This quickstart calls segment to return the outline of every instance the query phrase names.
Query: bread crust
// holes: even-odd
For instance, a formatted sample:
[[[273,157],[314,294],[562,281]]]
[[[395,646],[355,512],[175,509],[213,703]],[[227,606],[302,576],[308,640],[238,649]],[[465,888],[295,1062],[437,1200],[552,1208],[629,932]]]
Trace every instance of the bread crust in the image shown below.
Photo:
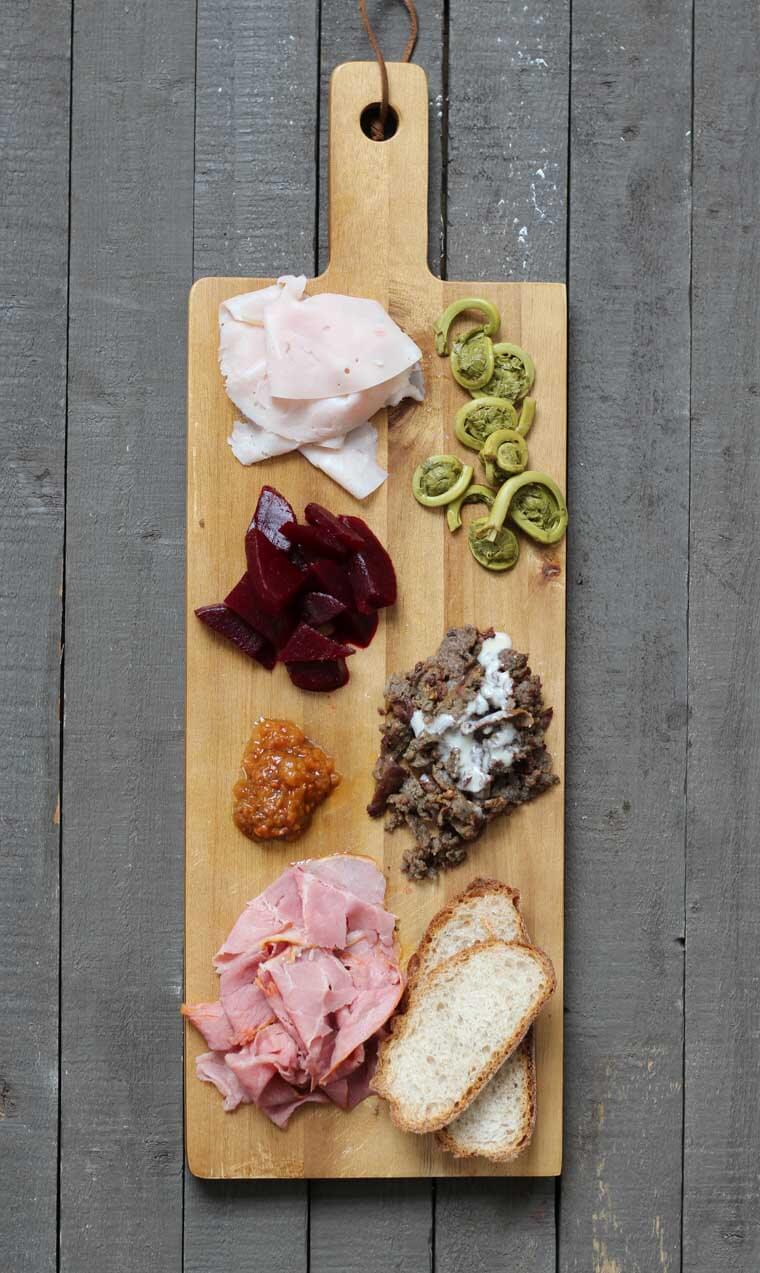
[[[522,944],[529,945],[530,941],[520,909],[520,894],[518,890],[500,881],[484,877],[476,877],[463,891],[449,900],[431,919],[416,950],[409,959],[406,970],[407,982],[403,1007],[408,1006],[409,995],[420,974],[420,968],[436,934],[452,917],[461,904],[471,899],[485,896],[497,892],[509,898],[514,904],[520,928],[520,940]]]
[[[531,1141],[535,1127],[537,1106],[536,1097],[536,1081],[535,1054],[533,1030],[531,1026],[522,1043],[526,1050],[526,1065],[527,1091],[526,1095],[527,1113],[524,1119],[522,1132],[518,1140],[509,1148],[504,1150],[495,1149],[487,1151],[468,1148],[459,1143],[451,1133],[451,1123],[435,1132],[435,1139],[443,1150],[458,1158],[472,1158],[483,1157],[491,1161],[502,1163],[512,1161],[521,1154]]]
[[[391,1035],[380,1048],[378,1064],[372,1083],[372,1090],[388,1102],[392,1121],[402,1130],[418,1133],[438,1131],[449,1123],[468,1107],[491,1078],[520,1043],[556,987],[556,978],[552,964],[545,952],[527,942],[506,942],[495,939],[476,943],[439,964],[417,982],[414,999],[431,989],[453,969],[465,965],[481,951],[497,948],[529,950],[538,959],[545,976],[544,988],[533,1007],[523,1015],[515,1029],[478,1073],[458,1100],[452,1102],[442,1115],[425,1119],[409,1117],[387,1087],[386,1074],[393,1049],[408,1033],[415,1003],[410,1003],[407,1011],[394,1018]]]

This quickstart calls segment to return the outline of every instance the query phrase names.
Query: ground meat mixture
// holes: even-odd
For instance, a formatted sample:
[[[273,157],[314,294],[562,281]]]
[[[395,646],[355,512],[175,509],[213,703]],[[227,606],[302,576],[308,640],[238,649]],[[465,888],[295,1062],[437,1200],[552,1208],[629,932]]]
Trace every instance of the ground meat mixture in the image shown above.
[[[449,630],[435,655],[417,664],[409,674],[391,676],[385,689],[381,750],[374,772],[376,788],[368,810],[374,818],[385,814],[387,830],[408,825],[416,844],[404,854],[403,871],[417,880],[464,861],[467,854],[465,843],[474,840],[494,817],[511,812],[558,782],[543,738],[553,712],[543,704],[540,678],[530,672],[527,655],[505,647],[497,654],[497,673],[508,673],[512,687],[504,703],[480,708],[487,673],[479,660],[483,644],[495,634],[468,626]],[[436,725],[445,725],[442,717],[454,718],[448,734],[457,729],[487,743],[506,727],[511,745],[493,761],[481,790],[468,790],[460,751],[445,742]]]

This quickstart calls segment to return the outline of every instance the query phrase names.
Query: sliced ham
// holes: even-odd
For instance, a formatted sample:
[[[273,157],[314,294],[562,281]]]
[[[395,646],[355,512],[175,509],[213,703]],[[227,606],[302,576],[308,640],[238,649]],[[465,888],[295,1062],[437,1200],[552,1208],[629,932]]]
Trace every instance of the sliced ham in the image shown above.
[[[200,1032],[211,1050],[217,1052],[225,1052],[235,1045],[235,1032],[220,999],[214,1002],[197,1004],[191,1007],[182,1006],[182,1012]]]
[[[399,1002],[404,986],[394,939],[395,919],[384,907],[385,878],[370,859],[339,854],[328,858],[295,863],[245,908],[213,960],[219,976],[219,1000],[214,1002],[182,1007],[185,1015],[200,1030],[211,1050],[197,1059],[197,1077],[218,1087],[228,1111],[243,1103],[254,1103],[278,1126],[284,1127],[295,1109],[307,1102],[331,1102],[347,1110],[368,1095],[380,1034]]]
[[[199,1079],[214,1084],[224,1099],[223,1107],[225,1111],[230,1112],[236,1108],[240,1103],[249,1100],[236,1074],[227,1066],[224,1053],[210,1052],[198,1056],[196,1063],[196,1072]]]

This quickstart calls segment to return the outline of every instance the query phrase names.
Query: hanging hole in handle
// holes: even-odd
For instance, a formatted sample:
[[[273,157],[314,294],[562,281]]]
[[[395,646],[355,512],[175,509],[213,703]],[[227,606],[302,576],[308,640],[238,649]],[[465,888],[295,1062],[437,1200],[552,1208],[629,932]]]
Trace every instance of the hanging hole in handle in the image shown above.
[[[374,141],[388,141],[396,134],[398,127],[398,115],[395,109],[389,105],[386,119],[384,136],[377,136],[373,129],[379,124],[381,105],[378,101],[366,106],[362,111],[360,117],[360,123],[362,130],[367,137]]]

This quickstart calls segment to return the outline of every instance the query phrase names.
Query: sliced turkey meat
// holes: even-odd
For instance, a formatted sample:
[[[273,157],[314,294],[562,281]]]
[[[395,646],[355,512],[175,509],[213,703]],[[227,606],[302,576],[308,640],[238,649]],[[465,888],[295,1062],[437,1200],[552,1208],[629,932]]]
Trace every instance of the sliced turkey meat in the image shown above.
[[[339,854],[329,858],[295,863],[246,907],[213,960],[219,976],[219,999],[212,1003],[183,1006],[183,1013],[203,1036],[211,1050],[197,1058],[197,1077],[218,1087],[228,1111],[243,1103],[254,1103],[282,1128],[296,1109],[305,1102],[331,1102],[347,1110],[367,1096],[376,1058],[377,1042],[405,987],[395,942],[395,917],[384,908],[385,883],[383,875],[369,859]]]
[[[356,393],[387,382],[407,370],[421,359],[421,350],[398,326],[376,300],[324,292],[298,301],[284,289],[276,306],[266,308],[264,317],[267,368],[273,395],[283,398],[317,399]]]
[[[269,287],[228,299],[220,307],[220,367],[230,399],[247,418],[234,424],[228,442],[238,461],[249,465],[298,449],[315,465],[361,500],[383,483],[387,474],[375,461],[376,434],[368,422],[381,408],[396,405],[406,396],[420,402],[424,395],[419,349],[375,300],[329,294],[302,298],[306,278],[285,276]]]

